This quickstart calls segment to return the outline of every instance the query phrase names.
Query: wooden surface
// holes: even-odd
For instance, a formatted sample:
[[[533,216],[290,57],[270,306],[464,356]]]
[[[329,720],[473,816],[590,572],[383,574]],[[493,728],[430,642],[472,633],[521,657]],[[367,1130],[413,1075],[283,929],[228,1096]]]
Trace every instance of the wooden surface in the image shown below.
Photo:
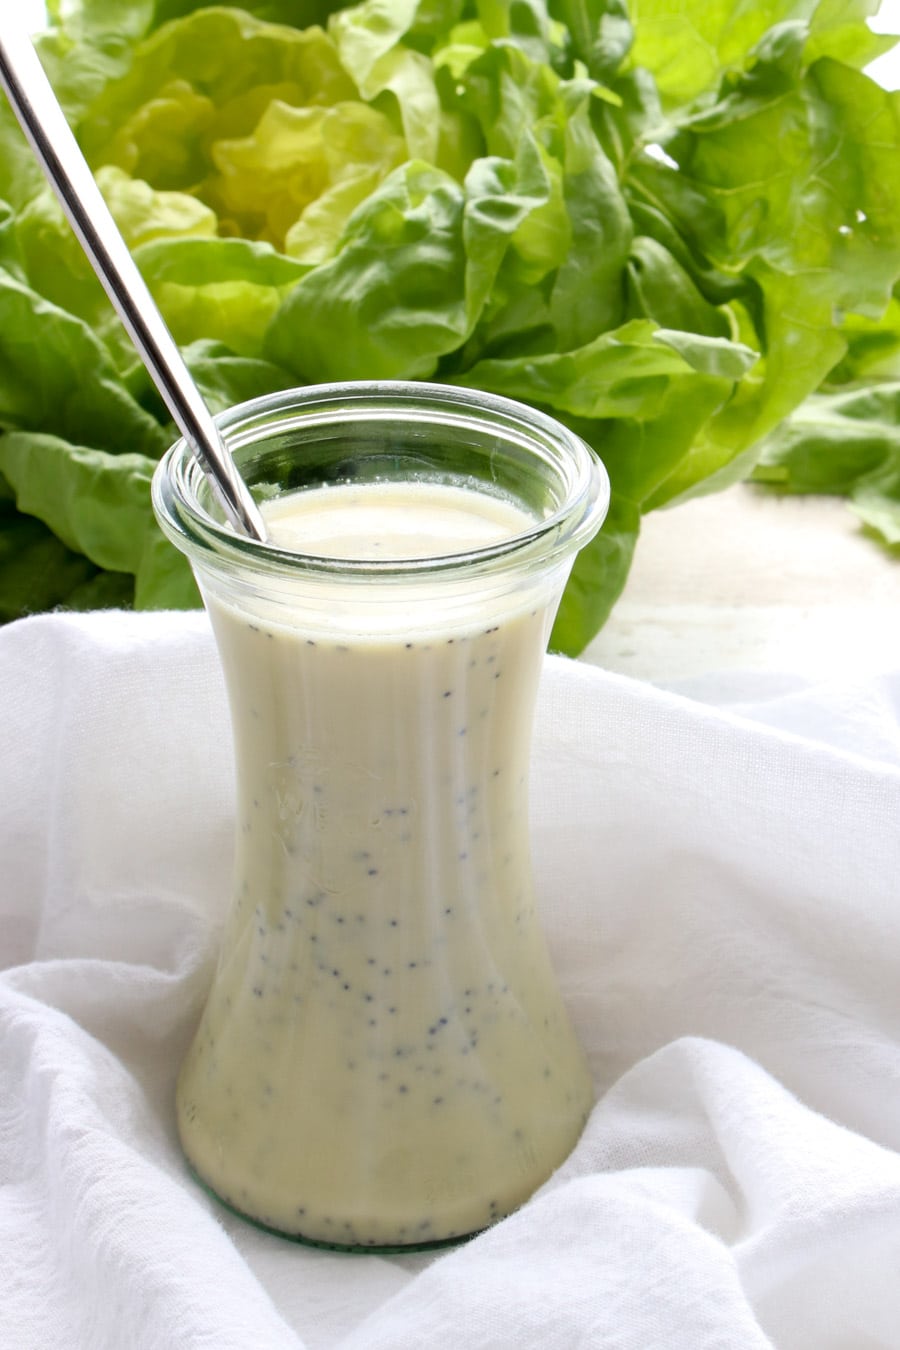
[[[900,668],[900,563],[864,535],[855,516],[842,501],[829,498],[779,497],[747,485],[646,516],[628,584],[607,625],[584,654],[585,659],[621,673],[662,683],[724,670],[772,671],[815,677]]]

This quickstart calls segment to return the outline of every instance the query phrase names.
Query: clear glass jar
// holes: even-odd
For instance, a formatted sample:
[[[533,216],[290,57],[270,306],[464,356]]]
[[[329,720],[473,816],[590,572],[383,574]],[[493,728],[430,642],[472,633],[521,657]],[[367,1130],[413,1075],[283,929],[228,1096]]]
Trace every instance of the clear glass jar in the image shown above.
[[[536,914],[530,872],[527,789],[531,727],[539,673],[553,617],[576,552],[600,527],[609,500],[606,472],[580,439],[547,416],[506,399],[439,385],[376,383],[314,387],[280,393],[233,408],[217,419],[242,473],[260,502],[324,485],[351,495],[386,483],[416,494],[406,518],[435,490],[457,488],[475,514],[515,511],[515,524],[485,545],[416,556],[345,557],[290,551],[237,536],[226,526],[184,441],[170,449],[154,479],[154,505],[165,533],[190,559],[212,621],[230,698],[237,772],[235,885],[216,976],[179,1080],[177,1107],[183,1149],[196,1174],[229,1206],[267,1228],[308,1242],[353,1249],[422,1248],[477,1232],[521,1205],[573,1148],[592,1102],[590,1077],[560,996]]]

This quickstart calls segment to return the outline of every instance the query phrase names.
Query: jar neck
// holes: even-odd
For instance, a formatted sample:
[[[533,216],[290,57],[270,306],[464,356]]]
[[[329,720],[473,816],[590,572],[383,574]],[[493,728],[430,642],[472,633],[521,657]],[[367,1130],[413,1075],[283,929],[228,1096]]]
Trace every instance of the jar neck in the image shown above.
[[[238,536],[223,522],[201,470],[184,441],[177,442],[160,463],[153,484],[154,503],[163,532],[199,567],[251,574],[261,586],[290,577],[415,583],[415,578],[444,576],[549,568],[572,556],[598,530],[608,505],[609,481],[597,457],[574,433],[537,411],[509,400],[454,387],[412,383],[355,383],[286,391],[231,408],[217,420],[242,475],[259,501],[322,485],[423,482],[454,483],[478,493],[499,494],[520,507],[526,525],[491,545],[436,556],[411,558],[327,558]]]

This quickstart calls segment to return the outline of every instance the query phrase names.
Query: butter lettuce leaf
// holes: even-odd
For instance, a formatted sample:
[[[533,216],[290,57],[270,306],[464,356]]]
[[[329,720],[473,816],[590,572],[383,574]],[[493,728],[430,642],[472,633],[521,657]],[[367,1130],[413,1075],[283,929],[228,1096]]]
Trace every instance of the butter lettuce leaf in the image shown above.
[[[747,55],[769,32],[790,25],[802,41],[807,62],[830,54],[853,66],[861,67],[892,47],[897,39],[872,32],[865,21],[879,12],[880,0],[771,0],[754,0],[753,4],[737,5],[731,0],[712,0],[701,5],[688,0],[640,0],[639,19],[630,59],[634,66],[651,71],[664,100],[671,104],[686,104],[715,89],[724,73],[742,68]]]
[[[806,67],[804,31],[795,25],[769,33],[754,51],[745,72],[725,79],[718,102],[683,119],[667,144],[672,165],[645,158],[630,175],[631,189],[660,211],[722,272],[738,275],[746,288],[741,306],[733,306],[731,317],[757,334],[763,358],[730,400],[701,431],[683,467],[649,505],[661,505],[695,489],[712,490],[748,472],[762,438],[821,384],[847,351],[843,321],[849,313],[876,318],[887,308],[900,266],[900,96],[886,93],[857,71],[826,56]]]
[[[162,240],[136,248],[135,257],[176,341],[184,345],[214,338],[248,359],[261,356],[266,331],[288,290],[307,269],[259,241],[226,238],[200,242],[192,239]]]
[[[49,301],[0,268],[0,429],[25,429],[59,435],[76,443],[86,442],[115,453],[126,450],[156,458],[166,449],[167,437],[159,422],[136,401],[122,382],[106,347],[86,322]]]
[[[617,490],[612,494],[608,512],[603,528],[577,556],[550,637],[550,650],[576,655],[585,645],[585,634],[596,634],[607,620],[625,584],[639,536],[641,517],[640,506]]]
[[[872,534],[900,556],[900,381],[887,381],[811,396],[765,440],[753,480],[786,493],[838,495],[848,498],[848,504]]]
[[[198,594],[186,561],[180,554],[160,547],[161,538],[149,506],[149,488],[156,461],[140,454],[115,454],[66,442],[58,437],[38,433],[14,432],[0,436],[0,471],[14,492],[19,511],[48,527],[52,539],[67,551],[59,560],[64,566],[66,585],[57,602],[74,603],[68,582],[83,595],[99,596],[96,570],[128,579],[118,584],[108,583],[103,595],[119,602],[138,593],[145,607],[189,607],[198,602]],[[0,594],[10,585],[0,560]],[[42,533],[35,540],[45,555],[50,547]],[[72,560],[77,558],[95,566],[77,568]],[[27,609],[35,608],[34,597],[28,596]],[[95,583],[90,591],[80,591],[90,581]]]
[[[515,232],[549,197],[549,184],[533,140],[525,133],[516,162],[489,156],[475,161],[463,185],[434,167],[415,160],[395,171],[350,218],[340,252],[334,260],[310,271],[291,291],[269,329],[266,353],[306,382],[345,378],[420,379],[434,375],[440,357],[464,345],[481,315]]]
[[[0,505],[0,622],[11,621],[23,615],[41,612],[63,606],[80,609],[78,598],[96,577],[113,575],[100,572],[82,554],[69,550],[54,533],[39,521],[4,503]],[[134,595],[130,577],[126,579],[126,590],[121,598],[126,602]]]
[[[20,510],[43,521],[71,551],[82,554],[98,567],[126,573],[136,572],[149,522],[145,505],[155,461],[143,455],[130,453],[115,454],[73,444],[53,435],[29,432],[10,432],[0,438],[0,471],[13,490]]]
[[[265,360],[241,356],[221,342],[209,340],[199,340],[186,346],[182,353],[194,379],[210,408],[217,413],[239,403],[284,389],[291,384],[290,374],[285,369]]]
[[[39,52],[129,245],[207,399],[215,409],[292,384],[345,379],[432,379],[504,393],[550,411],[596,447],[609,468],[614,496],[605,529],[577,560],[553,634],[553,646],[575,654],[590,640],[624,586],[643,514],[751,475],[789,491],[841,491],[876,537],[897,548],[896,384],[900,376],[900,96],[878,88],[861,69],[893,41],[870,32],[875,0],[525,0],[245,0],[52,0]],[[175,432],[5,106],[0,108],[0,615],[61,603],[197,604],[189,571],[152,522],[148,475]],[[25,585],[39,558],[59,580]]]

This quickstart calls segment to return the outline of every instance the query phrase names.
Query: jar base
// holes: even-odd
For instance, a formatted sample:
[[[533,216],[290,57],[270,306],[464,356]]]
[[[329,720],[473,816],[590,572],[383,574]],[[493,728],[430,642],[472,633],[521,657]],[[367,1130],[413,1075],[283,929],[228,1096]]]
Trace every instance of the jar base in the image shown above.
[[[290,1232],[265,1223],[244,1211],[214,1190],[189,1162],[186,1167],[194,1183],[228,1213],[259,1230],[301,1246],[343,1253],[350,1255],[367,1254],[384,1256],[410,1254],[446,1249],[461,1245],[473,1239],[487,1229],[480,1229],[431,1241],[413,1242],[407,1244],[357,1243],[345,1243],[308,1237],[298,1232]],[[497,1222],[507,1215],[500,1215]]]

